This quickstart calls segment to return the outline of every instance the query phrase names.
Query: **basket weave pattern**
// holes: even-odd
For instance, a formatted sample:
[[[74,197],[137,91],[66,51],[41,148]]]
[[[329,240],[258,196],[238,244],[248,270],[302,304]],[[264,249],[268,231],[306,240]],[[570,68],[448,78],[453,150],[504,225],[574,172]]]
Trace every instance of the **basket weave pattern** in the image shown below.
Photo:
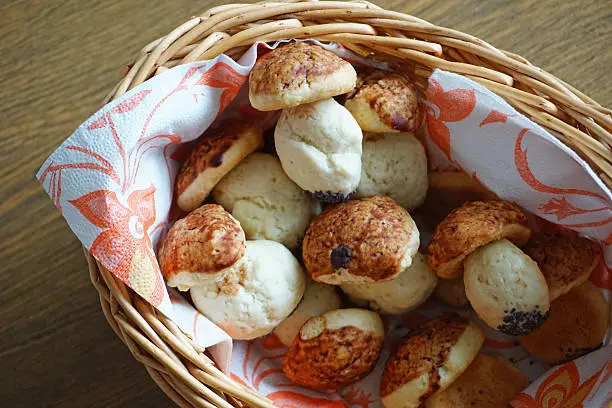
[[[386,10],[367,2],[307,1],[303,2],[273,2],[253,4],[230,4],[213,8],[199,16],[193,17],[167,35],[145,46],[130,66],[126,74],[107,97],[106,101],[116,98],[149,78],[177,65],[212,58],[224,53],[237,60],[255,41],[272,41],[295,38],[309,38],[342,43],[346,48],[360,55],[373,55],[391,62],[401,62],[423,88],[434,67],[463,75],[483,85],[539,124],[585,159],[608,186],[612,186],[612,112],[563,81],[532,65],[523,57],[496,48],[482,40],[455,30],[436,26],[413,16]],[[238,406],[273,407],[270,401],[224,375],[215,365],[205,350],[197,345],[172,322],[157,312],[105,269],[86,251],[91,279],[99,294],[103,311],[110,325],[163,391],[181,407],[230,407]]]

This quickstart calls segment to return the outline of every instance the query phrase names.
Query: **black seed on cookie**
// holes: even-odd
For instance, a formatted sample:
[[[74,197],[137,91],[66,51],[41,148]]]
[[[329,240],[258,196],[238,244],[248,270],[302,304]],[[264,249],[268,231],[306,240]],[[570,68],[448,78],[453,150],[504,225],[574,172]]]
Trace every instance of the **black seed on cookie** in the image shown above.
[[[340,192],[335,192],[327,191],[325,192],[321,191],[317,191],[313,193],[311,192],[306,192],[311,196],[312,196],[319,201],[325,203],[330,204],[334,204],[349,200],[352,197],[356,194],[356,191],[353,191],[347,194]]]
[[[527,335],[542,325],[548,316],[548,312],[543,314],[537,307],[535,310],[525,312],[523,311],[519,311],[514,308],[503,319],[503,323],[497,327],[497,330],[505,334],[516,336]]]
[[[332,265],[335,269],[342,268],[347,268],[349,262],[351,258],[351,253],[350,248],[340,245],[331,252],[330,261]]]

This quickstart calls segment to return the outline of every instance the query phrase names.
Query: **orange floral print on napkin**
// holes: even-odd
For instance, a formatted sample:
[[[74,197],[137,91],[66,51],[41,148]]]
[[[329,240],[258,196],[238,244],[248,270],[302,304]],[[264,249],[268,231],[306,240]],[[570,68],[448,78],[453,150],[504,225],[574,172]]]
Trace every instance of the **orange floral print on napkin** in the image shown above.
[[[84,217],[96,226],[103,229],[92,243],[90,250],[93,256],[115,275],[135,289],[138,293],[155,306],[159,305],[163,299],[164,289],[160,276],[159,267],[152,249],[149,231],[155,221],[155,202],[154,198],[155,188],[152,184],[148,189],[134,191],[127,197],[127,206],[120,202],[115,192],[104,190],[97,190],[70,201]]]
[[[431,138],[445,154],[450,161],[451,154],[450,131],[444,122],[456,122],[466,119],[472,112],[476,104],[475,91],[466,89],[457,89],[444,92],[440,84],[435,79],[430,79],[428,88],[426,94],[429,102],[426,111],[426,119],[428,132]]]
[[[560,367],[546,378],[540,385],[534,397],[524,393],[519,394],[510,404],[515,408],[585,408],[587,407],[583,404],[597,383],[601,375],[605,373],[607,364],[600,370],[581,384],[579,370],[574,362],[569,362]]]

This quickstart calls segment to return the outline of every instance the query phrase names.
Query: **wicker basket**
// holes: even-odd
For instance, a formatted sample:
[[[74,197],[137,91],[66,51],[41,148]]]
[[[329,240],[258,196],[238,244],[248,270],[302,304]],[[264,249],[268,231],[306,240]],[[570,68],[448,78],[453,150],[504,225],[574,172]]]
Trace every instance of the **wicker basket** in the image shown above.
[[[124,77],[107,97],[108,102],[151,77],[179,64],[212,58],[224,53],[237,60],[254,42],[296,38],[310,38],[341,43],[347,48],[361,55],[372,55],[409,64],[415,77],[426,80],[434,67],[464,75],[488,88],[543,127],[582,156],[608,186],[612,186],[612,112],[563,81],[532,65],[525,59],[513,53],[500,50],[482,40],[455,30],[439,27],[412,16],[383,9],[365,1],[355,2],[322,1],[318,2],[289,2],[230,4],[213,8],[183,24],[167,35],[144,47]],[[103,311],[111,327],[128,347],[136,359],[142,362],[154,381],[181,407],[224,407],[241,406],[272,407],[270,401],[224,375],[215,365],[205,350],[198,346],[173,323],[157,312],[96,262],[86,250],[92,282],[99,293]]]

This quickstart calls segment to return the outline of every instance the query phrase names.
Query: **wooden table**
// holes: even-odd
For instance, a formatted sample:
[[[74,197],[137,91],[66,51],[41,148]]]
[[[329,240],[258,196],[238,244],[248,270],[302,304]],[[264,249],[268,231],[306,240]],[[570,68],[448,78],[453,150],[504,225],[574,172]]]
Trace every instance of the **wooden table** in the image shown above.
[[[109,407],[130,406],[162,407],[172,405],[112,332],[102,315],[95,290],[91,287],[81,247],[46,195],[35,181],[33,175],[43,161],[81,122],[98,109],[104,96],[117,80],[125,64],[146,43],[165,34],[190,16],[225,1],[161,0],[78,0],[54,1],[18,0],[0,5],[0,119],[0,181],[2,196],[0,203],[0,266],[0,402],[7,407]],[[383,0],[378,3],[388,8],[413,14],[437,24],[455,28],[478,36],[501,48],[519,53],[534,63],[568,81],[605,105],[612,106],[612,83],[609,72],[612,61],[612,9],[609,2],[600,0],[575,2],[554,0],[490,1],[415,0],[411,1]]]

